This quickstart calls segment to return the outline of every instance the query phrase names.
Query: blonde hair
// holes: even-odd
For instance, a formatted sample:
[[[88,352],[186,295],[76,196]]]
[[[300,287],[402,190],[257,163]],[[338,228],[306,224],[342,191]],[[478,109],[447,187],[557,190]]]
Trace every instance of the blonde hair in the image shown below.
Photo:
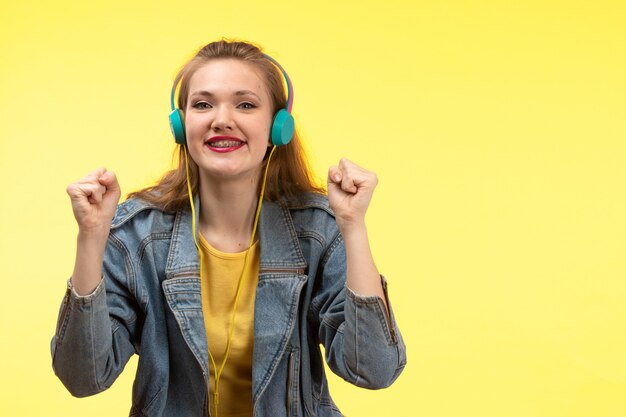
[[[200,49],[193,58],[186,63],[176,76],[176,80],[180,80],[178,103],[178,109],[186,109],[188,99],[190,79],[197,69],[214,59],[236,59],[251,64],[258,72],[265,82],[274,106],[274,113],[286,106],[287,99],[282,75],[272,62],[264,56],[260,47],[248,42],[231,41],[224,39],[208,44]],[[277,147],[268,170],[265,195],[265,199],[274,201],[283,197],[294,198],[309,192],[322,194],[326,192],[323,186],[317,183],[311,169],[296,129],[290,144]],[[186,154],[184,145],[177,144],[173,156],[178,155],[178,167],[167,172],[154,185],[128,194],[127,198],[140,198],[166,211],[175,211],[189,205],[189,201],[185,165]],[[199,184],[198,165],[189,157],[189,179],[193,196],[197,193]]]

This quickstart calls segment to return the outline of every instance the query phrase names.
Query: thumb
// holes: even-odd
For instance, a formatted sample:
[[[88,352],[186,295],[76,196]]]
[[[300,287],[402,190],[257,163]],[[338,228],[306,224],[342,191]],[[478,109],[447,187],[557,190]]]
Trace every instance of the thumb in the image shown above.
[[[120,189],[119,184],[114,173],[111,171],[107,171],[104,173],[98,178],[99,182],[107,188],[107,190],[116,191]]]

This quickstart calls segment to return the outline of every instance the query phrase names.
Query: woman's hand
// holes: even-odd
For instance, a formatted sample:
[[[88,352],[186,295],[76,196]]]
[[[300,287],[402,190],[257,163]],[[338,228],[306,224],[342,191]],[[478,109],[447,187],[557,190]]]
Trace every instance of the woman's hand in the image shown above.
[[[103,168],[99,168],[78,181],[69,185],[66,190],[71,199],[72,209],[77,222],[79,226],[79,232],[89,234],[108,234],[121,194],[121,189],[114,173]]]
[[[330,207],[334,211],[337,223],[341,230],[345,230],[355,226],[364,226],[364,218],[375,188],[378,182],[376,174],[366,170],[355,164],[347,159],[342,158],[337,166],[330,167],[328,173],[328,195]]]

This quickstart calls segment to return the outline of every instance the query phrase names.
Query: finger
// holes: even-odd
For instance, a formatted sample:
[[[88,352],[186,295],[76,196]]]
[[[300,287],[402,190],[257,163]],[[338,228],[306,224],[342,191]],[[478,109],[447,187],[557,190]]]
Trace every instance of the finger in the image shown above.
[[[102,168],[97,170],[96,170],[89,173],[75,183],[75,184],[80,185],[100,185],[99,178],[107,172],[106,169]]]
[[[107,190],[105,186],[101,185],[93,185],[88,187],[86,190],[90,194],[87,194],[90,201],[94,201],[97,203],[101,203],[103,198],[103,196],[106,192]]]
[[[328,183],[332,182],[338,184],[341,182],[342,178],[341,170],[336,166],[332,166],[329,168],[328,175]]]
[[[351,173],[343,170],[342,174],[341,185],[341,189],[346,192],[353,193],[353,194],[357,192],[358,188],[355,182],[355,180]]]
[[[106,192],[106,188],[102,185],[90,184],[78,184],[74,187],[68,187],[68,193],[72,199],[79,200],[85,198],[91,203],[101,203],[103,194]]]
[[[353,182],[350,177],[350,166],[351,162],[343,157],[339,162],[339,166],[332,166],[329,170],[329,179],[332,179],[333,182],[339,185],[344,192],[355,193],[357,192],[357,188]]]
[[[69,195],[72,200],[78,200],[87,197],[89,194],[84,189],[90,185],[86,184],[77,182],[78,183],[73,183],[68,186],[66,190],[67,194]]]
[[[98,179],[99,183],[105,186],[108,191],[118,191],[120,188],[119,183],[117,180],[115,173],[112,171],[107,171],[101,175]]]
[[[368,172],[365,169],[348,159],[346,158],[341,158],[338,165],[341,170],[345,172],[345,171],[362,172]]]
[[[97,203],[101,203],[103,199],[103,195],[107,192],[106,187],[102,186],[98,186],[100,187],[95,188],[91,196]]]
[[[342,171],[347,172],[351,172],[353,176],[363,176],[371,173],[372,172],[353,162],[346,158],[341,158],[339,163],[339,167]]]
[[[351,165],[354,165],[354,163],[348,159],[346,158],[340,158],[339,165],[340,168],[346,168]]]
[[[344,177],[350,178],[355,185],[359,188],[362,186],[367,187],[375,187],[378,183],[378,179],[375,173],[364,168],[345,158],[342,158],[339,163],[339,167],[342,171]]]
[[[98,178],[108,171],[105,169],[107,168],[101,167],[97,169],[88,173],[85,177],[84,177],[78,182],[97,182]]]

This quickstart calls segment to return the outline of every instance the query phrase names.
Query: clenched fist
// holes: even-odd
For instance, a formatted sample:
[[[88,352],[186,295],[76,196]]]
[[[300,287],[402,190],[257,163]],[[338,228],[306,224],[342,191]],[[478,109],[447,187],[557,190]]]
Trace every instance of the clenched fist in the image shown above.
[[[66,190],[71,199],[72,209],[81,232],[86,233],[108,234],[114,216],[121,196],[121,189],[114,173],[103,168],[99,168],[78,181],[69,185]]]
[[[342,229],[355,225],[359,226],[363,224],[366,211],[372,198],[373,192],[378,182],[376,174],[372,172],[368,171],[345,158],[342,158],[337,166],[330,167],[328,174],[328,194],[329,204],[334,212],[338,226]]]

